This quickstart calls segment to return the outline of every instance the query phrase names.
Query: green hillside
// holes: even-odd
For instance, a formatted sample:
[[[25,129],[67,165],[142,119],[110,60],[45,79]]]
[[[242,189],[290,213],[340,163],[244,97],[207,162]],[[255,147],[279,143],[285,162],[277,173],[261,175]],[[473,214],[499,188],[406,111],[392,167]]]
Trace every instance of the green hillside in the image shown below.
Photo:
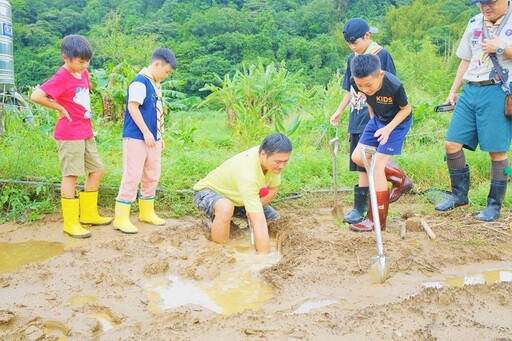
[[[436,49],[430,57],[445,58],[449,56],[470,15],[478,9],[459,0],[418,0],[413,2],[405,0],[213,0],[40,0],[12,0],[16,80],[19,88],[36,85],[49,78],[61,63],[58,49],[61,38],[67,34],[76,33],[88,36],[96,50],[91,65],[92,69],[102,69],[125,61],[132,65],[145,65],[152,49],[158,46],[165,46],[175,50],[180,66],[174,78],[180,80],[180,91],[190,95],[204,95],[197,90],[214,79],[212,73],[223,75],[260,61],[264,64],[285,61],[289,71],[294,72],[303,69],[303,82],[308,85],[328,83],[336,72],[342,71],[349,51],[340,35],[340,28],[346,19],[353,16],[364,17],[381,31],[374,39],[400,53],[394,55],[397,61],[408,60],[406,54],[420,51],[426,42],[433,44]]]

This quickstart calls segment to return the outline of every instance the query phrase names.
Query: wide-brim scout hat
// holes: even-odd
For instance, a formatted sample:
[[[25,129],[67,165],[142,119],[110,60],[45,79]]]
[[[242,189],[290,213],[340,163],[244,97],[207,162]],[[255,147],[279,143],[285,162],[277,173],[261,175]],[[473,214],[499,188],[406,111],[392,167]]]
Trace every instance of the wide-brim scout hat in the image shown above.
[[[349,43],[354,43],[358,39],[364,36],[368,32],[373,33],[377,33],[378,29],[374,27],[370,27],[367,22],[363,19],[359,18],[353,18],[348,20],[345,24],[343,29],[343,33],[345,40]]]

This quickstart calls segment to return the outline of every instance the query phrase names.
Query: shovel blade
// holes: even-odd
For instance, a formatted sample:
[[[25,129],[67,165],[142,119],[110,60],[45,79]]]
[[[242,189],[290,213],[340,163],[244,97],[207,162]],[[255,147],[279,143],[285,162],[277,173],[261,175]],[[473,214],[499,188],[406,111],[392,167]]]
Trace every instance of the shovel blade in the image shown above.
[[[389,265],[385,256],[376,256],[372,258],[372,265],[370,271],[370,280],[371,284],[380,284],[384,283],[388,276],[389,272]]]

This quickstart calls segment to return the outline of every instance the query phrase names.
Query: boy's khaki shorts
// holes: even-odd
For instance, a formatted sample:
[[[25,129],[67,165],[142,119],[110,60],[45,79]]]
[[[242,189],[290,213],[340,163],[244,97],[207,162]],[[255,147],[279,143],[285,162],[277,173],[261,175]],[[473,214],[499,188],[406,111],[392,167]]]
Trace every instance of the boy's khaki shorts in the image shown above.
[[[99,157],[94,137],[84,140],[57,140],[58,154],[61,165],[62,176],[79,176],[98,171],[103,170],[103,165]]]

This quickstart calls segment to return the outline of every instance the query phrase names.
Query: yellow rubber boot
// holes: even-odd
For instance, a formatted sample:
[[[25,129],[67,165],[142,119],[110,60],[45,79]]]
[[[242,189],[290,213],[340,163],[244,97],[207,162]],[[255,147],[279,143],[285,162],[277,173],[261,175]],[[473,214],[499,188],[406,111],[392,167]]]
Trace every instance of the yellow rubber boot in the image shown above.
[[[115,215],[113,225],[114,225],[114,229],[119,230],[124,233],[131,234],[138,233],[138,228],[130,222],[130,211],[131,203],[116,201],[115,206]]]
[[[166,220],[159,218],[156,214],[154,210],[154,197],[145,199],[139,198],[138,202],[139,204],[139,220],[145,222],[150,223],[154,225],[164,225],[166,222]]]
[[[80,223],[84,224],[95,225],[106,225],[112,222],[112,217],[103,217],[98,214],[97,201],[98,203],[98,191],[85,191],[79,193],[80,203]]]
[[[79,222],[79,198],[61,198],[61,202],[64,221],[63,228],[64,232],[70,236],[76,238],[86,238],[91,236],[91,232],[81,226]]]

